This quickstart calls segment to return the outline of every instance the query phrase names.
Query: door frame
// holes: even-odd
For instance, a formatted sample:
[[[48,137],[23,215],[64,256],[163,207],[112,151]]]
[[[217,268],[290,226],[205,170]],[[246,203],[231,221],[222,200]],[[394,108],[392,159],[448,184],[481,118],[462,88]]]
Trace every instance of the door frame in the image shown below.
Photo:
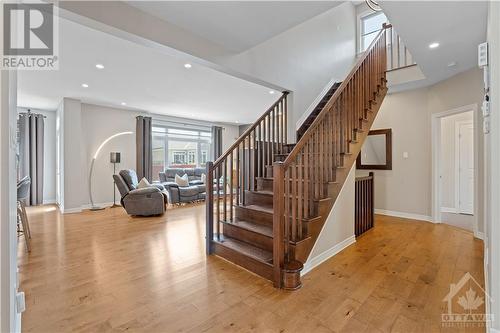
[[[463,120],[455,122],[455,166],[454,170],[455,174],[455,188],[454,186],[455,191],[454,195],[455,207],[455,211],[457,214],[461,214],[460,205],[460,199],[461,191],[460,193],[461,185],[460,187],[461,182],[460,175],[460,127],[464,125],[472,125],[473,129],[473,134],[475,137],[475,132],[474,121]],[[475,154],[474,141],[473,143],[473,149]],[[474,177],[476,177],[475,169],[474,171]],[[475,189],[475,183],[474,185],[474,191]],[[476,204],[473,202],[473,206]],[[476,167],[476,165],[473,166]],[[476,181],[476,179],[473,180]]]
[[[478,121],[478,108],[477,104],[471,104],[431,115],[431,137],[432,165],[431,169],[432,175],[432,218],[434,223],[442,223],[441,218],[441,200],[442,188],[440,178],[440,172],[441,164],[440,160],[441,152],[441,118],[470,111],[473,111],[473,120],[474,140],[473,144],[474,150],[474,203],[473,228],[474,236],[478,237],[478,196],[479,188],[478,184],[479,150],[479,133],[480,133]]]

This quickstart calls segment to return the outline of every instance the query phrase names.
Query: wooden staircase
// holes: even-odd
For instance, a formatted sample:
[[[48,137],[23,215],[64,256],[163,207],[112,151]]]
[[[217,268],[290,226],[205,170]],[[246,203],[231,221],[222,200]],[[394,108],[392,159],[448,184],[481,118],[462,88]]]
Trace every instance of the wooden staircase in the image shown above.
[[[296,289],[301,287],[300,272],[312,249],[368,133],[387,91],[385,75],[387,58],[385,36],[387,31],[383,29],[343,82],[334,85],[307,119],[296,135],[301,138],[294,144],[288,143],[287,127],[287,91],[214,163],[207,163],[207,253],[218,255],[271,281],[279,288]]]

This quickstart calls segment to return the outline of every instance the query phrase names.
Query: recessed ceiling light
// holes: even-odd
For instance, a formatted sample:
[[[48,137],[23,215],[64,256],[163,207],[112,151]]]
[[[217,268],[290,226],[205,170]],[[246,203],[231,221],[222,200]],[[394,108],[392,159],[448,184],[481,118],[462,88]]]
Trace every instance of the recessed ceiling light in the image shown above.
[[[192,67],[192,65],[188,63],[187,63],[183,65],[185,66],[184,67],[188,69]]]
[[[122,107],[123,106],[126,106],[128,104],[125,102],[121,102]]]
[[[240,123],[238,122],[240,121],[235,121],[236,124]]]
[[[269,91],[269,94],[275,94],[275,92],[276,91],[273,90]]]
[[[429,43],[429,48],[433,49],[439,47],[440,44],[438,42],[434,42],[430,44]]]
[[[99,69],[104,69],[104,65],[102,64],[96,64],[95,67]]]
[[[88,84],[84,83],[81,85],[83,88],[87,88],[90,86]]]

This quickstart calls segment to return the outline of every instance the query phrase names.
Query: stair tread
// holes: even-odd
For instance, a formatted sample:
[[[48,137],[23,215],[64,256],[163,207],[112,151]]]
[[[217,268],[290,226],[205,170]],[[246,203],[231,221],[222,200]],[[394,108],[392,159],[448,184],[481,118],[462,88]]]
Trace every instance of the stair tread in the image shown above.
[[[271,206],[257,205],[253,204],[251,205],[246,205],[244,206],[240,205],[239,207],[245,208],[247,209],[259,211],[272,214],[273,212],[273,207]]]
[[[248,243],[243,242],[230,237],[220,235],[220,241],[215,234],[213,241],[218,243],[228,248],[238,252],[252,258],[257,260],[268,264],[272,264],[273,257],[272,252],[259,248]]]
[[[251,192],[260,194],[265,195],[273,196],[273,191],[263,190],[253,190],[255,191],[251,191]]]
[[[272,230],[272,226],[257,223],[249,221],[236,219],[238,220],[230,221],[226,221],[222,223],[229,224],[239,227],[246,230],[261,234],[270,237],[274,236],[273,235]]]

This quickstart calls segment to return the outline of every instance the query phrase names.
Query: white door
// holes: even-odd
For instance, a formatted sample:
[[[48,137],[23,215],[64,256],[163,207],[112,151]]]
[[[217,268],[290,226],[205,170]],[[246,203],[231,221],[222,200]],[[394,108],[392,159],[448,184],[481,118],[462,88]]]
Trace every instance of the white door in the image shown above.
[[[470,123],[465,123],[459,125],[459,177],[459,212],[463,214],[473,214],[474,210],[474,144],[473,125]]]

